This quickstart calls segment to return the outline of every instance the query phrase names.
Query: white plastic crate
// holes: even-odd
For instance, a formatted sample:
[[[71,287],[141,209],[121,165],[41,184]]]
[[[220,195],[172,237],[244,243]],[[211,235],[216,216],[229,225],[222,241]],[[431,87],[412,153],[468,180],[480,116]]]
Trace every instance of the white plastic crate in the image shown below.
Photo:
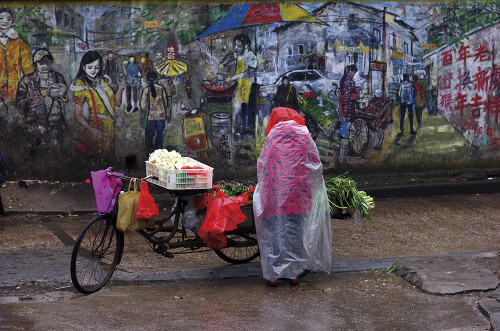
[[[182,190],[205,189],[209,189],[212,187],[213,173],[213,168],[188,157],[182,157],[182,159],[193,163],[197,166],[201,167],[203,169],[169,169],[161,167],[146,160],[146,176],[152,175],[157,176],[159,180],[149,178],[148,181],[164,188],[171,190]]]

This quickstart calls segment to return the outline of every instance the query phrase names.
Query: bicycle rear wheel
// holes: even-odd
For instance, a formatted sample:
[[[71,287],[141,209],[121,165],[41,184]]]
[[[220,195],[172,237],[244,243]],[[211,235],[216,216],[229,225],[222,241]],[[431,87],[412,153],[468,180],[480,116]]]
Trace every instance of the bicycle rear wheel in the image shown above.
[[[116,230],[115,226],[116,224],[112,214],[108,214],[95,217],[86,225],[76,240],[71,259],[71,278],[76,289],[83,294],[89,294],[97,291],[103,287],[111,277],[121,257],[123,251],[124,241],[123,233]]]
[[[215,253],[223,260],[229,263],[238,264],[249,262],[258,257],[260,253],[258,248],[257,235],[252,233],[240,234],[232,234],[228,233],[227,235],[228,247],[224,248],[220,250],[214,250]]]

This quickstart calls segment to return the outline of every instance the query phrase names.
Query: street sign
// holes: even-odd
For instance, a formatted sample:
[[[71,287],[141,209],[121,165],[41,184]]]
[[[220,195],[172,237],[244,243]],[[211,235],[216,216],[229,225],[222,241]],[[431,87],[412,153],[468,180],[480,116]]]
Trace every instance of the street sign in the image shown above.
[[[177,45],[167,45],[166,48],[166,56],[165,56],[167,60],[175,60],[177,55]]]
[[[423,50],[430,50],[438,48],[436,44],[421,44],[420,47]]]
[[[158,21],[146,21],[145,24],[145,28],[152,28],[161,27],[161,23]]]
[[[370,70],[373,71],[379,71],[386,72],[387,68],[387,63],[383,62],[371,62],[370,65]]]

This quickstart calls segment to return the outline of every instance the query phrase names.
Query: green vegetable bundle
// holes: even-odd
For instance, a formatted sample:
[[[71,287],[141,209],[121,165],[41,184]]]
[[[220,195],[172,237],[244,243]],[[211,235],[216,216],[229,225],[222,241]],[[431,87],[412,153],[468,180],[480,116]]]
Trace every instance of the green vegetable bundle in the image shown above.
[[[229,182],[223,181],[218,181],[218,182],[214,184],[217,185],[220,189],[222,191],[226,194],[227,197],[232,198],[233,198],[242,194],[248,191],[252,185],[250,182],[237,182],[233,181]],[[253,193],[249,193],[250,198],[250,202],[252,201]]]
[[[325,178],[325,183],[327,190],[331,213],[334,214],[335,207],[342,209],[348,208],[354,211],[358,211],[360,215],[363,227],[366,229],[366,224],[365,220],[372,223],[370,208],[373,204],[373,199],[364,192],[357,189],[357,183],[352,178],[346,177],[343,174],[338,176]]]

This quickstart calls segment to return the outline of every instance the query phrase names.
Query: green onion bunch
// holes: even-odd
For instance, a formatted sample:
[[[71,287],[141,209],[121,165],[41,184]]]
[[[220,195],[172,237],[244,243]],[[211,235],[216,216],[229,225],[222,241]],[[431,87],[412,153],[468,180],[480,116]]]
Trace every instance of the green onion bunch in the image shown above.
[[[330,210],[332,215],[334,214],[336,208],[343,209],[348,208],[353,212],[358,211],[361,217],[361,221],[364,228],[366,229],[366,221],[372,223],[371,214],[370,210],[373,205],[373,198],[367,195],[366,192],[357,190],[357,182],[351,178],[344,175],[340,175],[335,177],[329,177],[325,178],[325,183],[329,201]]]

